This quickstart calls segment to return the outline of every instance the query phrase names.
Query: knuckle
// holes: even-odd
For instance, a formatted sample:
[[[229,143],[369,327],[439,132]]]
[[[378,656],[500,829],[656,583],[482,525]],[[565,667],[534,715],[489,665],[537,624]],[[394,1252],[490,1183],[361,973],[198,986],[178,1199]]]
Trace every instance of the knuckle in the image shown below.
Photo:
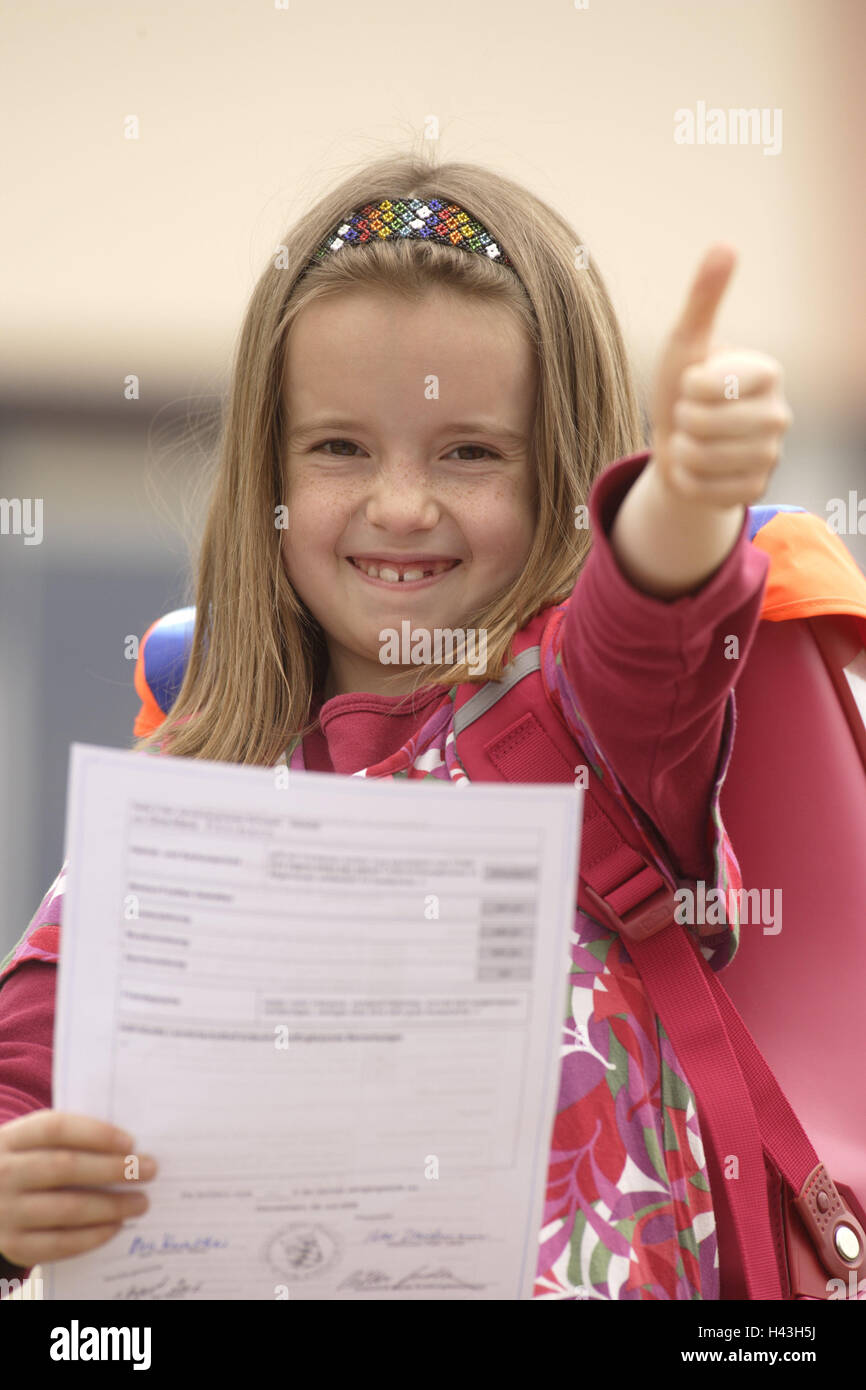
[[[777,386],[782,382],[783,371],[780,363],[776,359],[769,357],[765,357],[765,369],[772,384]]]
[[[695,460],[696,446],[693,440],[684,431],[675,431],[670,438],[671,451],[678,462],[687,464]]]
[[[672,417],[677,430],[682,433],[693,432],[698,422],[698,412],[693,403],[681,398],[676,402]]]
[[[778,459],[778,444],[775,438],[764,441],[760,454],[760,458],[766,465],[774,465]]]
[[[678,492],[687,497],[694,497],[698,489],[698,483],[693,474],[686,468],[681,465],[675,468],[673,475],[673,482]]]
[[[66,1149],[57,1149],[52,1152],[51,1163],[51,1176],[60,1185],[71,1182],[75,1174],[77,1163],[76,1156],[73,1151]]]
[[[699,364],[693,364],[686,367],[681,374],[680,382],[681,390],[693,393],[699,393],[706,384],[707,376],[705,368]]]
[[[57,1194],[54,1200],[58,1223],[62,1225],[72,1225],[88,1204],[88,1198],[84,1193],[64,1192]]]
[[[62,1141],[64,1130],[64,1112],[49,1108],[34,1112],[26,1118],[34,1121],[39,1118],[42,1137],[41,1141],[44,1146],[59,1145]]]

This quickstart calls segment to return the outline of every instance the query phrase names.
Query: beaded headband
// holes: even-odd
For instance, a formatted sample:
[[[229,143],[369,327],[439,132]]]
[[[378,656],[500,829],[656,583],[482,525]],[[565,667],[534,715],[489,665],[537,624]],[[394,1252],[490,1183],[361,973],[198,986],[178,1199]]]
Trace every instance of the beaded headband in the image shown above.
[[[403,238],[430,240],[483,255],[513,269],[513,264],[483,225],[457,204],[434,197],[425,201],[413,198],[387,199],[364,205],[336,227],[317,248],[307,268],[319,263],[329,254],[348,246],[359,245],[378,239]]]

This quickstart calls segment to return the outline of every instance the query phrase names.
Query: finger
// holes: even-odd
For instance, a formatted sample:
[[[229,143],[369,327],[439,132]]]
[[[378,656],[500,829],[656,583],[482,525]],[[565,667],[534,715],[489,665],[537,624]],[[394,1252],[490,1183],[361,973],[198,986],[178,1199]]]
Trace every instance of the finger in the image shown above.
[[[24,1268],[85,1253],[104,1243],[123,1229],[120,1224],[115,1224],[28,1233],[21,1234],[3,1253],[15,1264]]]
[[[670,438],[668,446],[672,459],[678,467],[686,469],[698,478],[706,480],[727,475],[746,476],[757,471],[765,474],[775,467],[781,455],[781,447],[778,438],[774,436],[756,440],[734,440],[709,444],[693,440],[688,436],[675,432]]]
[[[127,1177],[129,1155],[111,1155],[64,1149],[43,1149],[5,1155],[0,1169],[4,1191],[22,1192],[70,1187],[102,1187],[120,1183],[134,1185],[151,1179],[157,1171],[156,1160],[150,1155],[141,1155],[137,1161],[138,1177]]]
[[[730,400],[781,387],[783,379],[783,370],[776,360],[764,354],[747,350],[715,352],[704,361],[692,364],[683,371],[680,384],[680,392],[684,396],[698,400]]]
[[[698,355],[705,351],[711,336],[718,307],[734,271],[738,254],[735,248],[725,243],[720,243],[710,248],[704,257],[692,282],[684,307],[673,329],[672,337],[679,345],[692,347]]]
[[[131,1136],[109,1123],[90,1117],[67,1112],[44,1109],[5,1123],[0,1130],[4,1150],[19,1151],[34,1148],[56,1148],[79,1149],[100,1152],[133,1152],[134,1142]]]
[[[20,1234],[41,1229],[63,1229],[117,1223],[127,1221],[147,1210],[150,1204],[145,1192],[116,1193],[86,1192],[70,1190],[25,1193],[16,1203],[15,1224]]]
[[[785,401],[777,397],[760,396],[746,399],[736,403],[726,402],[707,405],[691,400],[679,400],[674,408],[672,418],[675,431],[705,441],[733,439],[750,435],[757,439],[781,435],[789,428],[793,418]]]
[[[736,475],[714,479],[697,478],[675,466],[674,470],[676,486],[685,497],[712,507],[730,507],[740,505],[753,505],[763,497],[767,489],[769,478],[750,474],[746,476]]]

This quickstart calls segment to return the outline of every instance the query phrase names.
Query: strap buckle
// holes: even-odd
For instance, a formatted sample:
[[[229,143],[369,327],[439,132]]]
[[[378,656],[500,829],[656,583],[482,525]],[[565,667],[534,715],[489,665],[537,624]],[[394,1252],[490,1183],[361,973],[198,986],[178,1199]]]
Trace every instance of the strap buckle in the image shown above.
[[[674,895],[676,890],[665,883],[646,899],[619,916],[607,900],[603,898],[584,882],[581,887],[593,915],[628,940],[641,942],[657,934],[675,921],[676,905]]]

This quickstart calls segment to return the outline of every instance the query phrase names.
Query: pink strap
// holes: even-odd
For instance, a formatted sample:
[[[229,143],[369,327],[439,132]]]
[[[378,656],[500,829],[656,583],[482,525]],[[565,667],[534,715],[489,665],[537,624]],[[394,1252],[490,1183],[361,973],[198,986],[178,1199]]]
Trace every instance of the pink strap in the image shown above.
[[[757,1118],[750,1090],[704,972],[711,970],[682,925],[673,924],[648,940],[627,945],[654,1007],[662,1021],[698,1099],[700,1122],[716,1155],[720,1171],[733,1156],[737,1161],[736,1175],[725,1181],[722,1192],[713,1195],[726,1203],[734,1228],[750,1299],[782,1299],[781,1279],[772,1235],[762,1143],[762,1127]]]
[[[724,1191],[713,1196],[726,1202],[736,1235],[750,1299],[782,1299],[782,1290],[769,1212],[761,1130],[750,1093],[707,975],[715,976],[683,926],[674,922],[674,891],[654,867],[620,837],[611,816],[600,806],[596,786],[586,793],[578,901],[585,911],[619,931],[698,1099],[700,1123],[722,1167],[730,1155],[737,1158],[738,1176],[725,1183]],[[646,929],[654,934],[640,939]]]

